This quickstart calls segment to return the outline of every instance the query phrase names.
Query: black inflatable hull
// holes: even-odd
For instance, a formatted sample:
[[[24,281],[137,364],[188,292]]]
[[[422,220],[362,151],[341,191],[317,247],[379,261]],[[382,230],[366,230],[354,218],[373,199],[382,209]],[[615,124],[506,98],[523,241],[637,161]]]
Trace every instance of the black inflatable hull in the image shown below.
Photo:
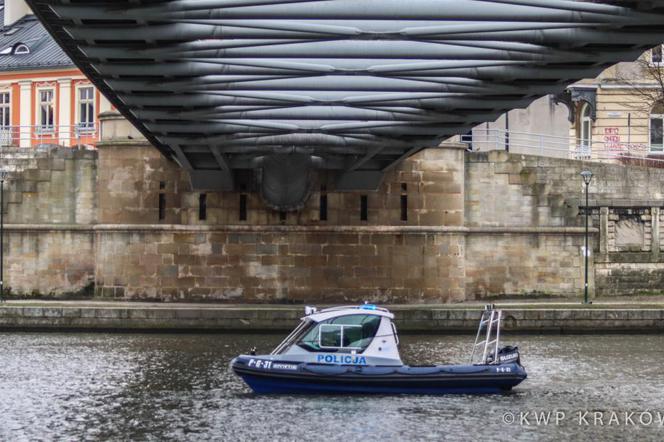
[[[398,367],[335,365],[314,364],[282,361],[272,361],[244,356],[240,356],[232,361],[231,366],[234,372],[244,380],[254,392],[261,394],[318,394],[322,393],[337,394],[355,393],[368,394],[491,394],[507,392],[527,378],[524,367],[516,363],[493,365],[456,365],[421,367],[402,366]]]

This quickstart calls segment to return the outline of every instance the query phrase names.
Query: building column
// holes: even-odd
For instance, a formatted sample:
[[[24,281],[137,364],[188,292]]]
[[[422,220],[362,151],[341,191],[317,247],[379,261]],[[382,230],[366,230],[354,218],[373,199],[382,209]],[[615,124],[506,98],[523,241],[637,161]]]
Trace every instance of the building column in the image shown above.
[[[111,111],[112,110],[112,106],[109,100],[100,92],[98,92],[100,97],[99,104],[98,114],[100,114]]]
[[[660,207],[651,207],[651,226],[652,230],[651,239],[651,250],[653,261],[656,262],[659,260],[660,254]]]
[[[59,91],[58,122],[58,129],[59,143],[63,146],[69,146],[71,138],[75,138],[75,131],[71,121],[71,111],[72,107],[71,98],[71,92],[72,82],[71,78],[65,78],[61,79],[58,79]]]
[[[24,81],[19,81],[20,92],[19,100],[20,118],[19,120],[20,128],[18,132],[19,138],[19,147],[30,147],[31,145],[32,130],[31,111],[34,104],[32,101],[32,80],[26,80]]]

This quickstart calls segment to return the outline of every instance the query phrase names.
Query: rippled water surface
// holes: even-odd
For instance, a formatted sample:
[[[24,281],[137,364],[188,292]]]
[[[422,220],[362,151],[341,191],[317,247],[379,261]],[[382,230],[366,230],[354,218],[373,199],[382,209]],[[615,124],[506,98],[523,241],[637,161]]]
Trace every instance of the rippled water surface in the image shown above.
[[[374,397],[256,396],[227,369],[230,358],[255,346],[266,353],[282,336],[238,335],[9,334],[0,334],[0,440],[322,440],[329,441],[368,440],[664,440],[664,426],[660,420],[664,415],[664,336],[512,336],[506,342],[519,344],[530,377],[511,394],[499,396],[386,396]],[[402,356],[410,363],[466,362],[471,336],[406,336],[402,338]],[[534,413],[551,413],[549,424],[535,422]],[[602,420],[592,419],[596,411]],[[508,424],[511,414],[517,422]]]

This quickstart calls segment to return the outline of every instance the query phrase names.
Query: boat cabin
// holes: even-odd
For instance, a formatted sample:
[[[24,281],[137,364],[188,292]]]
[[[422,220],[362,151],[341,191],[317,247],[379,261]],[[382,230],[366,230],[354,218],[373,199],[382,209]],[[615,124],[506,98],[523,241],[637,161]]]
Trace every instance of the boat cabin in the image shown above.
[[[305,311],[307,314],[296,328],[270,355],[273,360],[277,359],[313,363],[343,365],[402,365],[398,349],[398,336],[393,321],[394,315],[387,310],[368,304],[358,306],[350,306],[330,308],[319,311],[309,306]]]

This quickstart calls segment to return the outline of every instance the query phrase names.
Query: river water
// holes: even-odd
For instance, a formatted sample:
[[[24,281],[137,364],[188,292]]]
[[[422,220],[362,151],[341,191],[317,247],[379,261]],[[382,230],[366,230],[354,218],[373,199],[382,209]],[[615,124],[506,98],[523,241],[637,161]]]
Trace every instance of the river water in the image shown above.
[[[315,440],[319,441],[470,440],[664,440],[664,336],[511,336],[504,342],[518,344],[530,378],[508,395],[482,396],[386,396],[374,397],[256,396],[227,369],[230,358],[255,346],[266,352],[279,342],[280,336],[248,335],[63,334],[16,333],[0,335],[0,441],[43,440]],[[403,336],[402,357],[410,363],[466,362],[472,336]]]

